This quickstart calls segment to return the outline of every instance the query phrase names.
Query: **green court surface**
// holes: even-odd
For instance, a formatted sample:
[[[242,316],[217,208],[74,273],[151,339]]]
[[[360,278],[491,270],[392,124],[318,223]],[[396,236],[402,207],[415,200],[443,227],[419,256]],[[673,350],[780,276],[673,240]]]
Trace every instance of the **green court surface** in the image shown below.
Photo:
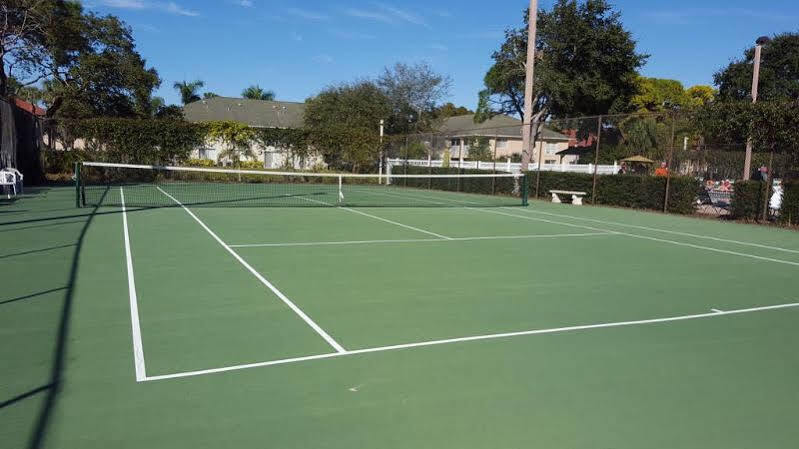
[[[181,198],[182,190],[165,185],[145,193],[168,208],[124,203],[125,189],[110,189],[119,206],[75,208],[74,188],[38,188],[0,206],[0,444],[1,448],[359,448],[790,448],[799,446],[799,232],[618,209],[549,204],[474,206],[477,196],[396,187],[385,195],[420,207],[214,207]]]

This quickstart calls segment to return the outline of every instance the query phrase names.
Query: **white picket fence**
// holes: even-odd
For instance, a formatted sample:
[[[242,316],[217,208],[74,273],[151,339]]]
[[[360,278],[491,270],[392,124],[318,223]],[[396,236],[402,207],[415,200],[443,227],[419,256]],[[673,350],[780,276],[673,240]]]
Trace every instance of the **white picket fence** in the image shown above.
[[[521,163],[512,163],[509,158],[506,162],[492,162],[451,160],[448,167],[455,168],[485,170],[490,171],[494,170],[512,173],[519,173],[521,170]],[[387,159],[387,173],[396,172],[397,168],[404,165],[424,167],[444,167],[444,161],[431,159],[423,160],[408,160],[396,158],[398,159]],[[594,174],[594,164],[542,164],[541,171],[546,171],[578,173]],[[611,165],[596,165],[596,174],[605,175],[618,174],[620,167],[617,163]],[[528,165],[528,170],[534,171],[538,170],[538,163],[532,163]]]

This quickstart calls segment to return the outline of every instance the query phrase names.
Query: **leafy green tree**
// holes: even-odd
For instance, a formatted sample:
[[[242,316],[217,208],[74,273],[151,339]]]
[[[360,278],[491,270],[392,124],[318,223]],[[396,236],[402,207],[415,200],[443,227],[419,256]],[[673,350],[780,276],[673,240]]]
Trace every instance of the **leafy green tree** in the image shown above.
[[[391,110],[391,102],[381,89],[372,82],[362,81],[328,88],[313,98],[307,100],[304,120],[310,144],[324,157],[326,163],[332,168],[353,171],[370,170],[376,166],[380,149],[379,131],[378,126],[380,120],[388,116]]]
[[[452,102],[448,102],[436,108],[433,112],[433,117],[440,119],[445,119],[451,117],[463,115],[473,114],[473,111],[463,106],[455,106]]]
[[[786,101],[799,99],[799,33],[783,33],[773,37],[770,42],[764,45],[762,50],[760,76],[758,95],[759,101]],[[739,100],[750,100],[753,73],[754,47],[745,50],[743,58],[734,61],[714,75],[714,81],[719,90],[719,97],[722,101]]]
[[[155,113],[155,118],[159,119],[182,120],[184,119],[183,110],[180,106],[174,105],[165,105],[158,108]]]
[[[533,97],[533,121],[539,125],[532,135],[538,136],[544,119],[583,115],[593,115],[631,111],[631,100],[636,92],[637,69],[641,67],[648,56],[636,52],[636,43],[621,23],[620,16],[606,0],[556,0],[551,11],[540,11],[538,15],[536,50],[537,57]],[[494,63],[484,77],[485,89],[480,92],[477,119],[485,120],[496,114],[507,114],[523,117],[527,41],[527,11],[524,12],[524,27],[506,30],[505,42],[492,56]],[[525,149],[523,157],[527,163],[530,158],[529,149]]]
[[[0,12],[0,95],[8,94],[10,76],[15,77],[21,86],[44,85],[44,99],[50,115],[81,117],[104,115],[111,116],[145,116],[150,114],[150,98],[153,90],[161,84],[156,70],[146,67],[146,63],[136,50],[130,27],[115,16],[99,16],[91,12],[85,12],[79,2],[58,0],[5,0]]]
[[[37,86],[21,84],[15,77],[11,76],[8,79],[8,94],[16,96],[24,100],[37,105],[43,104],[46,97],[45,92]]]
[[[199,91],[204,86],[204,82],[201,80],[197,80],[189,82],[185,80],[173,83],[173,88],[179,92],[182,104],[185,105],[200,100]]]
[[[255,131],[246,125],[235,121],[217,121],[208,123],[208,138],[221,142],[226,147],[219,155],[219,159],[228,158],[237,166],[240,165],[241,157],[255,158],[256,154],[252,149],[252,144],[255,139]]]
[[[396,63],[393,67],[386,67],[376,81],[378,85],[390,102],[391,108],[391,115],[388,119],[388,127],[391,133],[403,133],[411,131],[410,124],[414,123],[413,130],[417,132],[422,132],[431,130],[433,126],[434,112],[436,104],[448,95],[452,82],[451,77],[435,72],[429,64],[423,62],[415,64]]]
[[[697,85],[689,88],[686,92],[688,98],[689,106],[692,108],[700,107],[712,102],[716,98],[717,92],[713,87],[705,85]]]
[[[493,160],[493,155],[490,148],[490,142],[488,137],[477,137],[471,141],[468,154],[470,160],[477,161],[488,161]]]
[[[219,97],[219,95],[213,92],[204,92],[203,95],[203,99],[209,99],[217,97]]]
[[[241,94],[243,98],[258,100],[266,100],[271,101],[275,99],[275,93],[270,90],[263,90],[260,86],[256,85],[252,85],[243,90]]]

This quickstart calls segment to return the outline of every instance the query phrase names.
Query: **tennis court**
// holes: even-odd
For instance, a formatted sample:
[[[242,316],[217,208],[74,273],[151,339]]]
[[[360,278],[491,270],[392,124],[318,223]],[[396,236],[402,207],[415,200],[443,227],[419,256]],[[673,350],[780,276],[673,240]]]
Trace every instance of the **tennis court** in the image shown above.
[[[233,184],[199,189],[192,184],[135,182],[85,188],[83,208],[74,208],[75,188],[42,189],[0,209],[4,294],[0,301],[4,361],[0,434],[17,448],[38,443],[47,447],[306,447],[671,447],[793,447],[797,441],[799,345],[799,234],[791,231],[627,210],[524,202],[516,195],[483,195],[403,185],[399,177],[391,187],[329,182],[325,186],[281,184],[279,195]],[[493,186],[519,179],[490,177]]]

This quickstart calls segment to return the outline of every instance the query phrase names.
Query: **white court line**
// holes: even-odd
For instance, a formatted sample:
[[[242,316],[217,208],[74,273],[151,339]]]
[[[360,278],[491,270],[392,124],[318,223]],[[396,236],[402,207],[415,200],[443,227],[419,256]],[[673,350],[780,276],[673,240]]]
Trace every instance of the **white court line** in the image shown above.
[[[300,242],[274,243],[238,244],[228,245],[232,248],[284,247],[321,246],[348,245],[375,244],[408,243],[449,242],[495,240],[514,240],[577,237],[582,237],[606,235],[618,235],[614,232],[594,232],[590,233],[550,234],[515,235],[503,236],[456,237],[448,239],[410,239],[388,240],[372,240],[338,241]]]
[[[711,311],[715,313],[724,313],[724,311],[716,308],[712,308]]]
[[[559,221],[551,220],[523,215],[511,214],[483,208],[464,207],[471,210],[502,215],[536,221],[609,233],[614,233],[634,238],[643,239],[714,252],[765,261],[795,266],[799,266],[799,262],[795,262],[761,256],[745,253],[692,244],[671,240],[623,232]],[[526,212],[563,217],[568,218],[581,219],[578,217],[574,217],[537,211],[522,209]],[[476,204],[467,201],[452,199],[455,202],[467,204]],[[719,240],[747,245],[747,242],[730,241],[723,239]],[[513,210],[517,210],[516,208],[504,207],[504,209]],[[601,222],[600,220],[586,219],[585,220]],[[766,246],[755,244],[751,244],[751,246]],[[690,236],[697,237],[700,235],[690,234]],[[657,231],[656,227],[648,229]],[[768,247],[766,248],[777,249],[777,247]],[[603,222],[609,224],[615,224],[611,222]]]
[[[799,303],[788,303],[776,305],[708,313],[639,320],[603,323],[504,333],[480,335],[473,336],[376,347],[348,351],[341,353],[330,353],[232,366],[154,376],[150,376],[145,380],[152,381],[188,377],[247,369],[337,357],[422,347],[467,342],[508,338],[522,336],[537,335],[629,326],[671,322],[720,317],[721,316],[741,314],[798,307]]]
[[[647,236],[636,234],[621,232],[564,222],[543,219],[529,216],[505,213],[497,211],[480,209],[473,209],[476,210],[535,221],[542,221],[566,226],[582,228],[600,231],[609,232],[634,238],[647,240],[687,247],[725,254],[765,261],[795,266],[799,266],[799,262],[795,262],[761,256],[699,245]]]
[[[202,221],[190,210],[178,200],[159,187],[155,187],[162,193],[171,199],[180,206],[227,251],[264,285],[268,288],[277,296],[338,352],[342,353],[346,351],[343,347],[287,297],[258,272],[219,237]]]
[[[799,254],[799,250],[795,250],[779,247],[729,239],[720,238],[716,237],[671,230],[642,226],[602,220],[545,212],[534,210],[526,210],[533,213],[585,221],[589,221],[599,223],[639,229],[685,236],[722,242],[754,247],[791,253]]]
[[[422,229],[373,215],[361,211],[346,207],[340,207],[330,203],[313,199],[300,197],[300,199],[330,206],[339,207],[337,208],[368,217],[418,232],[434,236],[441,239],[450,240],[450,237],[446,236]]]
[[[134,273],[126,210],[124,192],[120,186],[120,194],[123,224],[123,228],[127,271],[130,309],[134,360],[136,381],[141,382],[147,378],[146,374],[145,363],[141,333]]]

